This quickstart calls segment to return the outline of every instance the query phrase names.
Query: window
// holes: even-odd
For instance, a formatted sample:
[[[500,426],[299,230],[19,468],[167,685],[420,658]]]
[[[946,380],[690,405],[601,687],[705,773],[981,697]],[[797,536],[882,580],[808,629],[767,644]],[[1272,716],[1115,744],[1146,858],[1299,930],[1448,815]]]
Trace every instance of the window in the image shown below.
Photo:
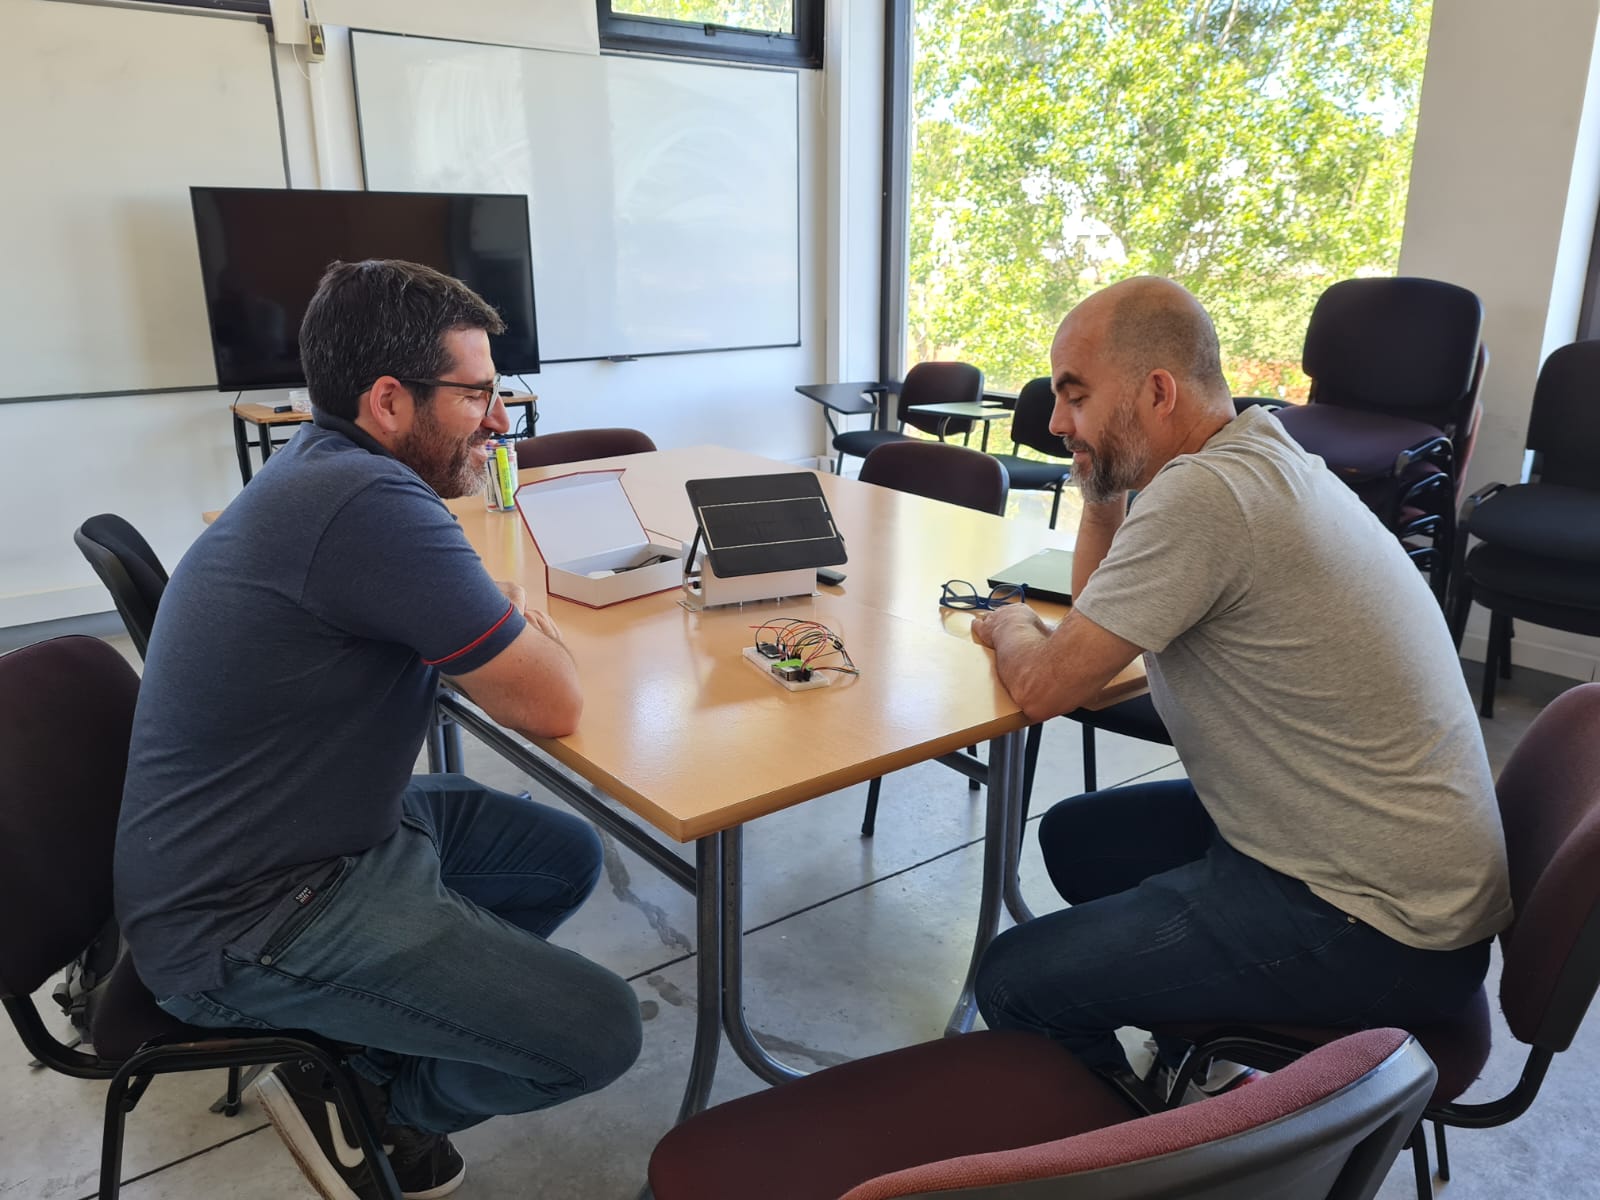
[[[822,0],[597,0],[600,39],[602,48],[765,63],[820,67],[822,62]]]
[[[1236,394],[1304,399],[1307,381],[1298,369],[1305,327],[1317,295],[1336,279],[1396,271],[1431,0],[1110,0],[1000,0],[984,6],[961,0],[908,0],[913,46],[909,81],[908,259],[905,362],[958,357],[982,367],[991,388],[1011,391],[1048,370],[1047,352],[1057,322],[1076,302],[1105,284],[1139,272],[1171,276],[1194,291],[1217,322],[1228,378]]]

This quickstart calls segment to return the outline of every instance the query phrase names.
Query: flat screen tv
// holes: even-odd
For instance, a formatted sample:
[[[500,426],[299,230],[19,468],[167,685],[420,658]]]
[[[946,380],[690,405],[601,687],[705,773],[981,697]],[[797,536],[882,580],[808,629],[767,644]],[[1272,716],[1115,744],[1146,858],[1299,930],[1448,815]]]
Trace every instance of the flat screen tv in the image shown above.
[[[393,257],[421,263],[464,281],[499,311],[508,329],[490,341],[496,368],[506,375],[539,371],[527,196],[192,187],[191,194],[219,390],[241,390],[294,387],[304,383],[297,342],[301,320],[322,274],[331,262]]]

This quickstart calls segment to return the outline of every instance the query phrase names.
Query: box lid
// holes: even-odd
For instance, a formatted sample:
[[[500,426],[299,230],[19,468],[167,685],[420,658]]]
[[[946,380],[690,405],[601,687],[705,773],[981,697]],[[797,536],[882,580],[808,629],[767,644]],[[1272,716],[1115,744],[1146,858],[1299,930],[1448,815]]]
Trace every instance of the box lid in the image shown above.
[[[622,469],[579,472],[525,482],[518,487],[515,498],[522,518],[547,564],[557,565],[646,543],[649,539],[621,483]]]

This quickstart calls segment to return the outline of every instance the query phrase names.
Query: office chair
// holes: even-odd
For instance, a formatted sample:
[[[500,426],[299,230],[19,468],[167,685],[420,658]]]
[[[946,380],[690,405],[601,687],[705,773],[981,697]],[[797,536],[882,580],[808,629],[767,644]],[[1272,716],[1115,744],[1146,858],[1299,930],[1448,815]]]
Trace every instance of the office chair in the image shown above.
[[[526,469],[652,451],[657,448],[652,439],[642,432],[627,428],[598,428],[551,433],[521,440],[516,443],[518,467]]]
[[[1566,691],[1534,720],[1500,775],[1497,793],[1506,839],[1515,922],[1499,935],[1504,958],[1499,997],[1511,1033],[1529,1049],[1519,1081],[1507,1094],[1486,1103],[1461,1104],[1457,1099],[1482,1071],[1490,1051],[1489,1014],[1484,990],[1454,1019],[1410,1030],[1438,1066],[1438,1079],[1422,1117],[1435,1123],[1441,1179],[1450,1179],[1445,1127],[1483,1128],[1507,1124],[1531,1106],[1555,1054],[1570,1047],[1600,983],[1600,736],[1600,684],[1590,683]],[[1296,1026],[1251,1026],[1210,1023],[1168,1025],[1157,1031],[1195,1044],[1174,1082],[1173,1095],[1182,1096],[1187,1083],[1216,1057],[1271,1069],[1348,1031]],[[1417,1193],[1424,1200],[1432,1195],[1426,1144],[1420,1125],[1412,1141]]]
[[[941,441],[949,434],[970,435],[972,421],[909,411],[912,406],[939,403],[978,403],[982,398],[984,386],[982,370],[969,364],[958,362],[924,362],[912,366],[896,393],[886,391],[875,396],[878,408],[873,429],[845,431],[834,436],[832,445],[837,454],[835,474],[842,473],[843,459],[847,454],[865,459],[876,447],[910,439],[901,430],[906,425],[937,435]],[[888,429],[890,395],[898,418],[896,429]]]
[[[1055,528],[1063,491],[1071,475],[1070,453],[1066,451],[1063,439],[1051,432],[1049,426],[1055,402],[1050,378],[1042,377],[1031,380],[1024,385],[1015,401],[1011,429],[1013,453],[993,455],[1006,467],[1012,489],[1053,492],[1053,497],[1048,527]],[[1055,459],[1047,462],[1021,457],[1017,452],[1022,445]]]
[[[97,639],[72,635],[28,646],[0,657],[0,908],[0,1000],[27,1050],[45,1066],[74,1078],[108,1080],[98,1195],[104,1200],[119,1196],[124,1123],[156,1075],[311,1058],[332,1074],[346,1116],[388,1199],[401,1200],[374,1122],[360,1096],[343,1048],[311,1034],[294,1031],[206,1029],[183,1025],[159,1008],[124,954],[94,1015],[93,1054],[67,1047],[49,1033],[30,997],[104,926],[112,914],[112,857],[139,679],[118,653]]]
[[[1594,401],[1600,385],[1600,341],[1583,341],[1557,348],[1546,360],[1536,382],[1526,444],[1535,457],[1527,484],[1492,483],[1472,494],[1461,508],[1450,618],[1452,635],[1459,648],[1472,602],[1480,603],[1492,612],[1480,702],[1480,715],[1491,718],[1497,676],[1509,677],[1513,619],[1591,636],[1600,636],[1600,408]],[[1480,542],[1467,554],[1468,535]]]
[[[145,658],[157,609],[169,576],[155,552],[130,523],[117,515],[106,513],[89,518],[73,533],[74,541],[106,587],[141,658]]]
[[[1058,1045],[1030,1034],[980,1032],[923,1044],[845,1064],[707,1110],[667,1133],[651,1155],[649,1181],[655,1200],[728,1200],[781,1195],[787,1200],[1021,1200],[1072,1197],[1088,1200],[1233,1200],[1366,1200],[1376,1192],[1433,1088],[1435,1069],[1416,1042],[1399,1029],[1355,1033],[1252,1085],[1180,1110],[1139,1116],[1118,1094]]]

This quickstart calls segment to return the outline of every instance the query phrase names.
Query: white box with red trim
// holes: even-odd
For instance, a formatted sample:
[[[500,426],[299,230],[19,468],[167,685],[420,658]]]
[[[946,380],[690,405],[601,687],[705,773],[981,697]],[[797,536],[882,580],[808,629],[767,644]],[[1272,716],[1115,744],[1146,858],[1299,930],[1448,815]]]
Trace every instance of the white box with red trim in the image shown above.
[[[547,592],[595,608],[680,587],[683,550],[681,543],[652,539],[644,528],[621,483],[623,469],[575,472],[521,483],[515,495],[520,515],[546,566]]]

